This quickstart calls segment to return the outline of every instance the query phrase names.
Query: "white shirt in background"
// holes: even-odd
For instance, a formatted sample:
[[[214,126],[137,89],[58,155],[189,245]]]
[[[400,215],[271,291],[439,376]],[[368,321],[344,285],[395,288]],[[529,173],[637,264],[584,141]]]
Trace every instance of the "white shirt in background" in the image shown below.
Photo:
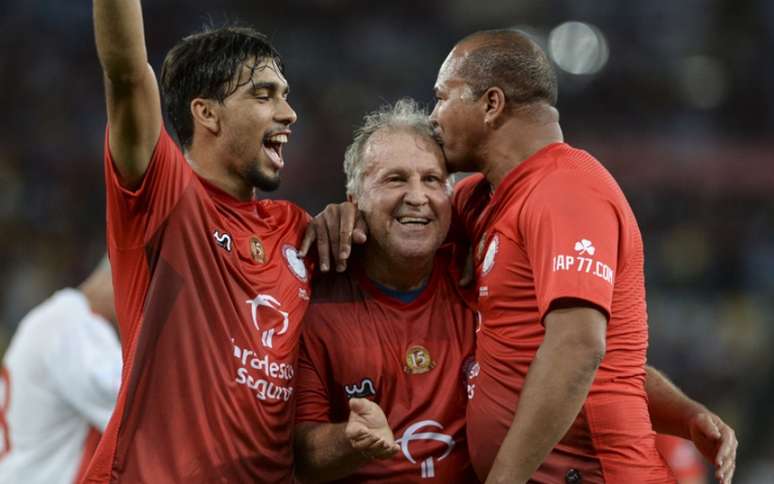
[[[115,331],[109,322],[92,312],[84,295],[76,289],[62,289],[34,309],[22,320],[3,359],[3,368],[0,374],[0,484],[40,484],[72,483],[83,459],[85,439],[90,430],[104,431],[112,413],[120,383],[122,361],[120,345]]]

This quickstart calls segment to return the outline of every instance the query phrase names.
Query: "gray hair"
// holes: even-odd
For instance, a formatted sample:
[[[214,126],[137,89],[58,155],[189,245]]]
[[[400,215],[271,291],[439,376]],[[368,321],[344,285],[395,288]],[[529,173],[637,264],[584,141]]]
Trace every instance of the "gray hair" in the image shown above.
[[[438,143],[438,139],[435,134],[427,113],[416,101],[410,98],[402,98],[393,105],[385,105],[376,111],[365,115],[362,126],[355,130],[353,141],[346,150],[344,160],[344,170],[347,179],[346,184],[347,195],[359,195],[361,187],[364,169],[363,157],[366,146],[373,134],[382,129],[405,130],[430,139]]]

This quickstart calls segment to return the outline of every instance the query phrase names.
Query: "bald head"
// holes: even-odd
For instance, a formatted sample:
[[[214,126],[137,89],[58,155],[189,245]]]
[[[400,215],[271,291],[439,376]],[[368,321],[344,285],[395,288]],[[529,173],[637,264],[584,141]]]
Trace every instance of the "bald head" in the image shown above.
[[[478,98],[491,87],[498,87],[503,90],[508,104],[513,105],[543,102],[553,107],[557,100],[557,80],[552,66],[544,51],[531,39],[525,34],[514,30],[490,30],[477,32],[466,37],[456,44],[451,55],[457,59],[456,72],[469,86],[474,98]]]

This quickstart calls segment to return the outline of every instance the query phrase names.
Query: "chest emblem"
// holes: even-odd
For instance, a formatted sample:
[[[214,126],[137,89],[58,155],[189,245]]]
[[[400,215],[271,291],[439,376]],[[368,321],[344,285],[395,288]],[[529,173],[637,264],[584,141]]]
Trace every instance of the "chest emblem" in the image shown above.
[[[355,398],[365,398],[371,396],[376,396],[376,392],[375,387],[373,381],[369,378],[365,378],[358,383],[344,386],[345,391],[348,399]]]
[[[494,266],[496,257],[499,247],[499,235],[495,234],[492,238],[486,251],[482,265],[482,275],[489,273]]]
[[[405,359],[406,363],[405,371],[410,374],[422,374],[427,372],[436,366],[436,362],[433,361],[428,350],[424,347],[420,345],[413,345],[408,348]]]
[[[424,420],[410,425],[396,442],[400,445],[403,454],[410,463],[416,464],[418,459],[421,459],[420,466],[420,474],[422,479],[435,478],[435,462],[443,460],[450,455],[456,443],[452,436],[441,432],[445,429],[439,422],[432,420]],[[420,456],[412,454],[409,447],[410,443],[417,441],[434,441],[445,444],[445,448],[442,447],[443,451],[440,455]]]
[[[261,332],[261,342],[264,347],[273,348],[273,337],[283,335],[287,332],[289,325],[289,313],[281,310],[281,305],[279,301],[271,295],[259,294],[253,299],[245,301],[250,307],[252,320],[254,327]]]
[[[266,256],[264,247],[262,243],[261,239],[256,236],[252,236],[249,240],[249,247],[251,256],[253,260],[257,263],[262,264],[266,262]]]
[[[307,270],[303,260],[298,255],[297,249],[291,245],[285,244],[282,248],[282,252],[285,259],[290,270],[297,278],[303,282],[307,282],[308,278]]]
[[[220,232],[219,230],[213,230],[213,237],[217,245],[224,249],[228,252],[231,252],[232,248],[232,239],[230,235],[224,232]]]

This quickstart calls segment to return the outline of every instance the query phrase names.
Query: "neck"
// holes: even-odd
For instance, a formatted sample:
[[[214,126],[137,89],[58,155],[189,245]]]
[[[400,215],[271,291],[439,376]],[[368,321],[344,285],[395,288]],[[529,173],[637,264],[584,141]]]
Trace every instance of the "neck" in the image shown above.
[[[111,323],[115,324],[114,318],[113,301],[112,302],[113,294],[111,283],[93,279],[86,281],[78,287],[86,299],[92,312],[102,317]]]
[[[367,243],[363,259],[365,272],[368,278],[390,289],[401,291],[408,291],[421,288],[430,277],[433,267],[433,257],[417,258],[391,257],[375,244]]]
[[[203,178],[209,183],[240,201],[249,201],[254,199],[255,195],[254,188],[245,182],[242,177],[227,168],[227,164],[222,162],[224,155],[218,151],[214,143],[203,143],[194,141],[190,149],[185,152],[186,158],[189,164],[196,174]]]
[[[553,107],[543,105],[517,109],[515,113],[493,132],[482,159],[481,171],[495,190],[498,187],[509,172],[543,148],[551,144],[563,141],[563,134],[559,124],[558,111]]]

